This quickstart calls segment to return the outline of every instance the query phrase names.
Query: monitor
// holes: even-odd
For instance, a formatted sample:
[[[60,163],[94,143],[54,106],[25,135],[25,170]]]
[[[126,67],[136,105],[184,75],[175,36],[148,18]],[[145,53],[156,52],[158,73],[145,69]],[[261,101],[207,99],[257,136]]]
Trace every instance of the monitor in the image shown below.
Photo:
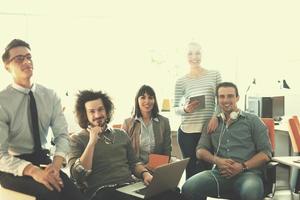
[[[276,119],[274,120],[280,121],[281,117],[285,115],[285,105],[284,96],[274,96],[276,97],[272,97],[272,118]]]
[[[248,112],[256,115],[258,116],[262,115],[260,113],[260,97],[249,96],[247,100],[248,100],[248,105],[246,111]]]
[[[284,111],[285,104],[284,103],[284,96],[264,97],[255,97],[251,96],[253,97],[248,97],[248,107],[247,111],[260,117],[265,118],[272,118],[276,121],[280,121],[282,116],[284,116],[285,112]]]

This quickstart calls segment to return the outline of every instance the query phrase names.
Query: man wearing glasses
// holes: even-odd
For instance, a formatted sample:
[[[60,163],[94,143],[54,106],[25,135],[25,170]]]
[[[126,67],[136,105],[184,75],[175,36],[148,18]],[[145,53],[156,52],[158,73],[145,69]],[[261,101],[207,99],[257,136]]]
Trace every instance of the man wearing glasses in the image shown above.
[[[65,174],[60,171],[65,156],[69,149],[69,144],[67,132],[67,124],[61,108],[60,100],[53,91],[33,82],[32,80],[33,70],[33,64],[30,45],[24,41],[17,39],[13,39],[5,49],[2,59],[6,70],[11,74],[13,81],[7,88],[0,92],[0,183],[2,187],[35,196],[37,199],[50,200],[74,199],[78,200],[83,199],[82,195],[69,178]],[[51,127],[54,136],[54,140],[56,148],[52,162],[49,156],[49,152],[45,149],[49,127]]]
[[[149,184],[152,180],[152,176],[145,167],[140,163],[139,165],[131,144],[130,139],[126,133],[120,129],[113,129],[108,126],[114,110],[114,106],[109,96],[101,91],[84,90],[78,93],[75,108],[76,116],[82,131],[78,133],[71,135],[71,152],[69,155],[68,163],[71,171],[71,176],[89,199],[96,200],[100,200],[112,199],[117,200],[133,198],[116,191],[116,188],[133,182],[132,174],[143,179],[145,184]]]

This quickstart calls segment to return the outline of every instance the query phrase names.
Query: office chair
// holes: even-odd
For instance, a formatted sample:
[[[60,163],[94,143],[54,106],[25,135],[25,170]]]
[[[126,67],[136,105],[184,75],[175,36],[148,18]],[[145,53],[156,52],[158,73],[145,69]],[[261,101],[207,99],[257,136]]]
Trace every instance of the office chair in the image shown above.
[[[299,130],[300,128],[300,124],[299,119],[297,115],[295,115],[291,117],[295,120],[295,121],[298,128]]]
[[[297,116],[294,116],[288,120],[289,124],[289,134],[292,147],[294,154],[292,155],[298,155],[299,157],[300,151],[300,127],[299,120]],[[299,193],[300,189],[300,176],[299,169],[297,168],[292,167],[291,169],[290,180],[291,189],[294,190],[295,193]]]
[[[114,128],[118,128],[119,130],[122,126],[122,124],[113,124],[112,127]]]
[[[276,167],[278,164],[278,163],[273,161],[269,161],[266,166],[263,177],[264,189],[265,197],[273,198],[275,193],[276,183]],[[263,123],[267,126],[268,130],[268,136],[269,136],[272,149],[272,156],[274,155],[275,143],[275,127],[274,120],[271,118],[262,118]],[[228,194],[230,193],[226,194],[222,194],[220,198],[224,199],[234,199],[233,194]]]
[[[297,118],[293,118],[295,117],[288,119],[289,125],[289,134],[291,141],[292,146],[294,153],[299,153],[300,151],[300,135],[299,120],[297,123]]]
[[[267,164],[266,169],[264,176],[264,185],[265,197],[270,197],[270,198],[274,197],[276,186],[276,167],[278,164],[278,162],[271,161]],[[272,156],[274,156],[275,146],[275,126],[274,119],[272,118],[261,118],[265,125],[267,126],[268,130],[268,134],[270,141],[272,149]]]

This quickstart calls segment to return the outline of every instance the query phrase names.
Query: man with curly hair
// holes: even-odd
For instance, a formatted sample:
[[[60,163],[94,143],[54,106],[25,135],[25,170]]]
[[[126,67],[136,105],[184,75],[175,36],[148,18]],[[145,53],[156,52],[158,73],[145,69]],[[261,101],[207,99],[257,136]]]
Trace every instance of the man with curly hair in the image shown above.
[[[112,199],[116,200],[123,199],[133,199],[131,197],[116,191],[118,187],[134,182],[132,174],[143,179],[145,184],[149,184],[152,180],[152,176],[146,168],[138,161],[132,148],[130,139],[126,133],[120,129],[114,129],[108,126],[113,114],[114,106],[109,96],[101,91],[84,90],[78,93],[75,108],[77,119],[82,131],[71,136],[71,152],[69,156],[68,162],[71,172],[71,176],[89,199],[98,200]]]

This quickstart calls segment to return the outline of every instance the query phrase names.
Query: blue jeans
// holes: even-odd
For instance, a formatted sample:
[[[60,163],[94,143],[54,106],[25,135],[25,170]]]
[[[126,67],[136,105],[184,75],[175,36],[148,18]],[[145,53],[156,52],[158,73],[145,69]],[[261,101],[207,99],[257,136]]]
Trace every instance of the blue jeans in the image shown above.
[[[218,189],[221,198],[225,194],[233,194],[234,199],[245,200],[262,200],[264,197],[264,188],[262,178],[256,173],[249,171],[241,173],[229,179],[221,176],[218,170],[214,169],[215,170],[207,170],[195,175],[189,179],[185,182],[182,188],[182,192],[185,198],[191,200],[205,200],[207,196],[212,197],[218,197]]]
[[[210,164],[202,160],[198,160],[196,156],[196,148],[198,144],[198,142],[201,136],[201,133],[187,133],[183,132],[179,127],[178,132],[178,143],[180,147],[183,158],[190,158],[190,160],[186,168],[186,180],[196,174],[207,169],[208,169],[212,168]]]

